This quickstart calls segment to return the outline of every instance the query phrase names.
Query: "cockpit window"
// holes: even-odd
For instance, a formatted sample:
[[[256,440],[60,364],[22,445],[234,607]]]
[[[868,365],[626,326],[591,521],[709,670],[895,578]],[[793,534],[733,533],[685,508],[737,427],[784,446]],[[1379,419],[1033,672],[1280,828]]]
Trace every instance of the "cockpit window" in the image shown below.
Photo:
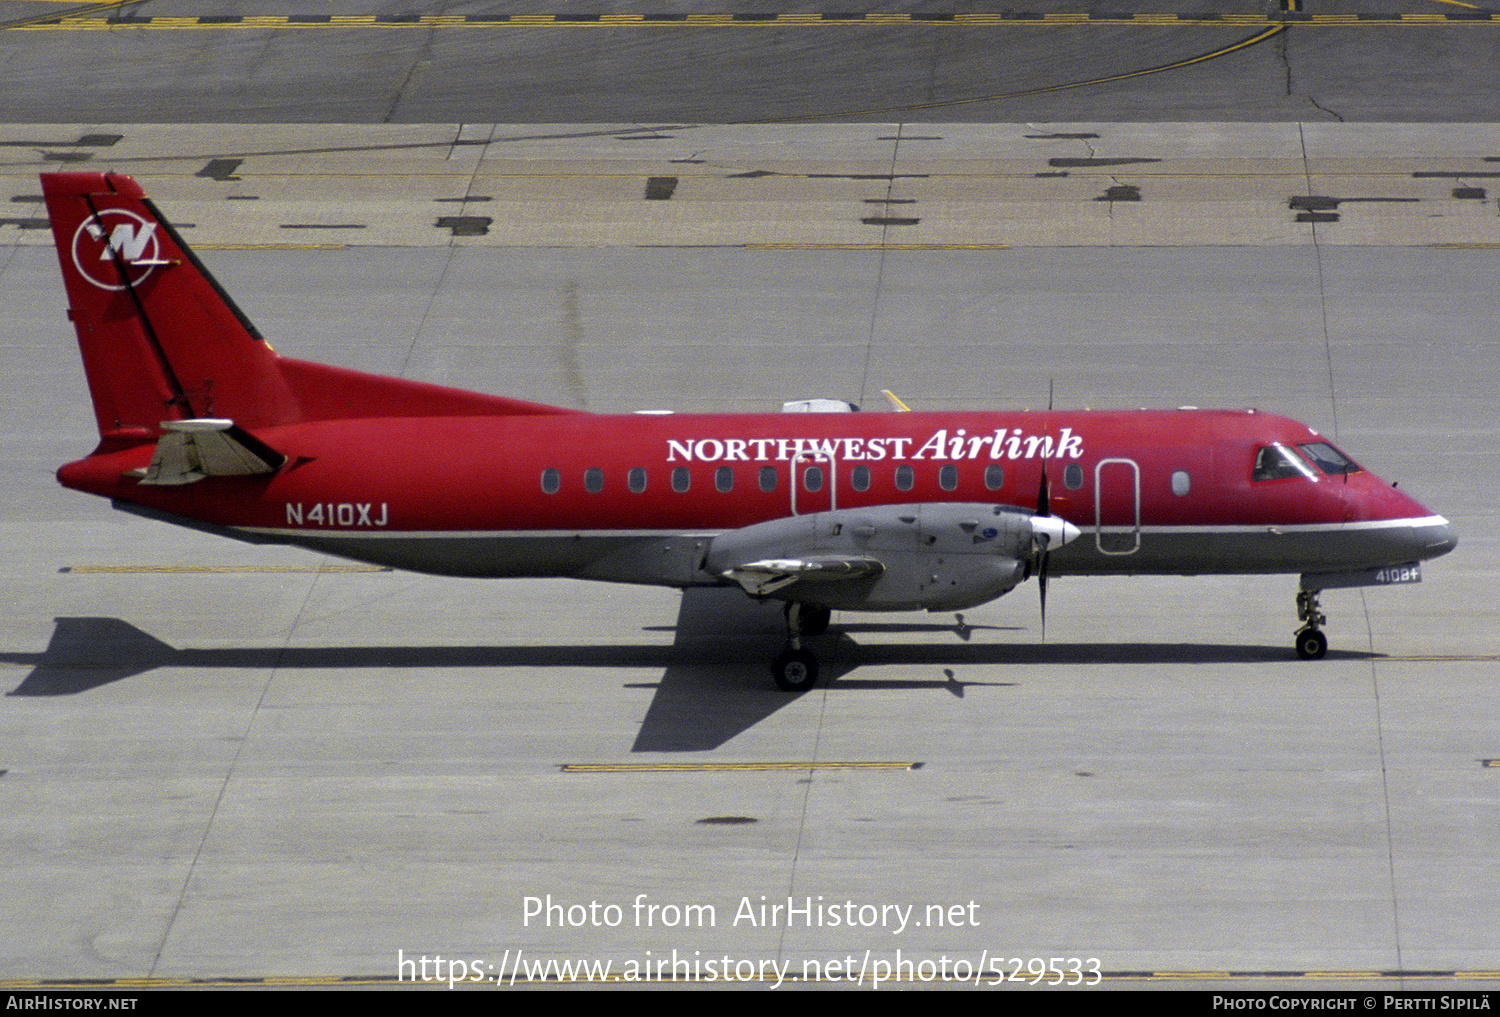
[[[1311,479],[1316,479],[1308,465],[1298,456],[1284,446],[1277,444],[1264,446],[1257,451],[1252,477],[1252,481],[1264,481],[1302,476]]]
[[[1298,445],[1298,449],[1326,475],[1342,475],[1359,472],[1361,468],[1342,453],[1327,442],[1313,442]]]

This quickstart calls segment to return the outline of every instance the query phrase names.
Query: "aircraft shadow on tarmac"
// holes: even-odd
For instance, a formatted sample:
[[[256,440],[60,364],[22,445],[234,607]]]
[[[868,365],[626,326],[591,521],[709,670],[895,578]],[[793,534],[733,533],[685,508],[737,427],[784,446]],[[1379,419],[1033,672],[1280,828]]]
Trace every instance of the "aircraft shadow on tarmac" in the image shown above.
[[[0,662],[32,668],[10,696],[61,696],[79,694],[162,667],[267,668],[662,668],[660,681],[633,686],[656,690],[631,750],[637,752],[705,751],[719,746],[800,698],[772,686],[766,665],[783,643],[781,607],[774,603],[757,604],[733,589],[685,591],[672,646],[645,645],[284,647],[177,649],[122,619],[106,617],[59,617],[49,646],[40,653],[0,653]],[[1016,685],[1016,681],[960,681],[953,669],[981,665],[1008,665],[1285,663],[1289,654],[1282,646],[1115,643],[974,643],[972,633],[1002,627],[899,621],[863,622],[836,626],[810,643],[826,664],[819,688],[831,691],[925,689],[962,698],[967,689]],[[952,633],[957,641],[861,644],[856,633]],[[852,678],[865,665],[910,665],[924,677]],[[1367,659],[1379,654],[1330,651],[1330,658]]]

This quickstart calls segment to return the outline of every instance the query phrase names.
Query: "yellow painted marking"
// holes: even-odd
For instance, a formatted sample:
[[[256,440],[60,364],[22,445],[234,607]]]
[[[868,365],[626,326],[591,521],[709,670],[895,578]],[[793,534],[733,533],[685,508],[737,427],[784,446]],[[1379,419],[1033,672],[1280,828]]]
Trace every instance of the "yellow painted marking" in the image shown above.
[[[99,19],[89,18],[77,15],[62,17],[61,27],[79,28],[88,29],[102,27],[106,27],[112,23],[106,19]],[[23,24],[8,26],[17,29],[29,29],[34,26]],[[48,26],[35,26],[43,29]]]
[[[588,20],[559,19],[556,15],[512,15],[504,19],[473,15],[426,15],[410,21],[393,22],[376,15],[333,16],[328,20],[292,22],[287,15],[247,15],[231,22],[207,21],[199,17],[157,16],[143,22],[121,23],[99,17],[39,15],[2,26],[3,30],[32,31],[103,30],[188,30],[362,28],[391,29],[443,27],[485,29],[526,28],[622,28],[661,29],[719,27],[750,28],[821,27],[906,27],[915,28],[984,27],[1027,28],[1136,25],[1141,27],[1194,26],[1213,28],[1232,26],[1269,26],[1273,32],[1304,23],[1324,27],[1379,27],[1437,25],[1500,25],[1500,18],[1452,20],[1445,14],[1409,13],[1360,20],[1356,15],[1314,14],[1310,22],[1285,22],[1262,15],[1228,14],[1210,20],[1157,12],[1099,16],[1083,12],[1051,12],[1038,19],[1020,19],[997,13],[956,14],[945,20],[923,20],[906,13],[872,12],[857,18],[826,17],[818,13],[788,13],[765,19],[741,20],[730,14],[691,14],[675,20],[651,20],[642,14],[607,14]],[[134,0],[113,0],[90,9],[88,13],[122,6]],[[1457,0],[1436,1],[1475,10],[1483,9]]]
[[[1500,660],[1500,654],[1478,655],[1397,655],[1381,656],[1373,659],[1377,662],[1487,662]]]
[[[1206,62],[1254,45],[1286,30],[1287,25],[1277,24],[1258,34],[1229,46],[1198,56],[1157,67],[1104,77],[987,96],[860,110],[825,111],[806,115],[744,121],[748,124],[765,123],[783,123],[831,117],[863,117],[887,115],[985,102],[991,102],[1080,88],[1162,73]]]
[[[133,1],[131,0],[107,0],[80,11],[75,11],[74,15],[92,14],[102,11],[115,9]],[[27,18],[23,18],[14,22],[6,23],[4,27],[10,29],[25,29],[31,27],[34,22],[49,20],[57,14],[42,13]]]
[[[348,248],[347,244],[299,244],[271,243],[255,244],[251,243],[239,244],[210,244],[198,243],[193,245],[195,250],[342,250]]]
[[[302,573],[358,573],[391,571],[388,567],[376,566],[182,566],[158,565],[125,565],[119,566],[85,565],[64,567],[61,571],[73,574],[201,574]]]
[[[917,764],[909,762],[781,762],[738,763],[633,763],[560,764],[560,772],[734,772],[757,771],[796,771],[819,769],[911,770]]]
[[[1005,250],[1010,249],[1010,245],[1002,243],[981,244],[937,243],[926,244],[836,243],[779,243],[743,244],[744,249],[753,250]]]
[[[910,407],[890,390],[881,390],[881,395],[883,395],[891,405],[895,412],[911,412]]]

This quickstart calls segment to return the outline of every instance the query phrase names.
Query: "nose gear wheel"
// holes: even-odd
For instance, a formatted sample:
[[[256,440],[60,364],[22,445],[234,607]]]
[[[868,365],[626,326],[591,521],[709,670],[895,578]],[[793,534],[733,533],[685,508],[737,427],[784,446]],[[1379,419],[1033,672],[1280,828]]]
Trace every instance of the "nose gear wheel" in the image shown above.
[[[1305,660],[1321,659],[1327,654],[1328,640],[1320,628],[1328,620],[1320,610],[1319,599],[1321,590],[1305,590],[1298,593],[1297,600],[1299,619],[1304,622],[1303,627],[1296,632],[1294,645],[1298,657]]]

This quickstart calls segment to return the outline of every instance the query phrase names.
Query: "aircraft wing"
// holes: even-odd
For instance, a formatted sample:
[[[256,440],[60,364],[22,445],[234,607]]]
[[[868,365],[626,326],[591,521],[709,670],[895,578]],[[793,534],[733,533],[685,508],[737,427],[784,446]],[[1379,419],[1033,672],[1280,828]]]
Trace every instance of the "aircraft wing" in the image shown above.
[[[824,582],[845,580],[879,575],[886,568],[880,560],[866,556],[851,556],[822,554],[796,558],[768,558],[737,565],[722,572],[723,577],[735,581],[750,595],[758,597],[765,596],[800,582]]]

